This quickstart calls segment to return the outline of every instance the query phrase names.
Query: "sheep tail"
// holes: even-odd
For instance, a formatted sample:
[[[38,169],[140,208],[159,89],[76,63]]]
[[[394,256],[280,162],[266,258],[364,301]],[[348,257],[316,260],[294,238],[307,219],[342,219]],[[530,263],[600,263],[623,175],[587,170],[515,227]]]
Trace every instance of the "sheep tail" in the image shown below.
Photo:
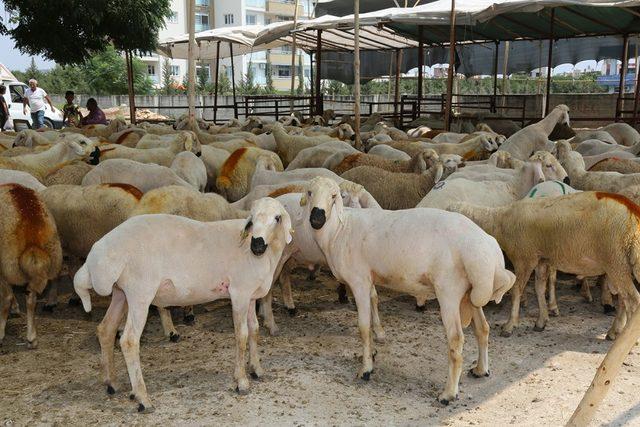
[[[217,188],[221,190],[224,189],[231,187],[231,180],[226,176],[219,176],[216,181]]]
[[[515,282],[516,278],[515,274],[508,270],[502,266],[497,266],[494,277],[493,292],[491,298],[496,304],[500,303],[505,293],[511,289]]]
[[[631,246],[630,251],[629,261],[632,268],[635,279],[640,282],[640,233],[636,233],[633,237]]]
[[[91,303],[91,299],[89,291],[92,289],[92,284],[90,275],[88,269],[86,262],[76,273],[74,277],[74,289],[76,293],[80,298],[82,302],[84,310],[87,312],[90,312],[92,308]]]

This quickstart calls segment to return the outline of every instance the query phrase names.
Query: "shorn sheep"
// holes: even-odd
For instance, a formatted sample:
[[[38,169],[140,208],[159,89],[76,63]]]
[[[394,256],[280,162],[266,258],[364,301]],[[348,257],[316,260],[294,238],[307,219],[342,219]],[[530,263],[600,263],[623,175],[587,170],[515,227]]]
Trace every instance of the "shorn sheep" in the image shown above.
[[[237,201],[246,195],[250,191],[252,178],[259,167],[258,164],[261,159],[267,162],[274,171],[283,171],[283,165],[278,155],[272,152],[255,147],[250,148],[239,148],[230,155],[221,167],[216,183],[218,191],[231,202]]]
[[[339,175],[349,170],[359,166],[372,166],[392,172],[413,173],[422,173],[437,162],[438,158],[438,154],[432,149],[425,149],[424,151],[415,155],[408,161],[388,160],[379,156],[363,153],[352,154],[347,156],[338,164],[331,168],[332,171]]]
[[[286,245],[291,241],[291,222],[288,213],[276,200],[266,198],[255,201],[249,218],[208,223],[170,215],[143,215],[130,219],[99,240],[93,247],[86,261],[74,278],[74,288],[81,297],[85,311],[91,311],[90,289],[102,296],[112,295],[111,303],[103,320],[97,328],[102,355],[103,378],[109,394],[115,393],[114,344],[118,325],[127,308],[127,319],[120,341],[132,387],[131,398],[138,400],[138,411],[149,411],[152,407],[142,375],[139,352],[141,335],[145,325],[150,303],[160,307],[200,304],[223,298],[231,298],[236,341],[236,359],[234,375],[239,393],[248,392],[249,384],[245,368],[245,357],[248,337],[249,345],[249,369],[253,377],[260,377],[265,373],[260,363],[257,345],[259,329],[255,304],[256,299],[264,297],[270,289],[276,266]],[[182,257],[180,263],[175,263],[176,252]]]
[[[46,188],[46,187],[30,174],[26,172],[14,170],[10,170],[0,169],[0,185],[7,184],[18,184],[31,189],[38,192]]]
[[[35,325],[35,312],[37,295],[44,290],[49,280],[55,278],[60,271],[62,260],[62,252],[55,222],[50,212],[34,190],[17,184],[2,184],[0,188],[0,256],[0,345],[4,339],[6,323],[13,300],[12,286],[26,286],[28,293],[26,302],[27,322],[27,344],[29,348],[37,348],[37,337]]]
[[[448,341],[449,372],[445,388],[437,400],[446,405],[457,397],[462,365],[463,329],[473,321],[479,352],[477,364],[470,372],[477,377],[489,376],[488,344],[489,326],[481,308],[492,300],[498,302],[514,283],[515,276],[504,267],[504,258],[496,241],[465,217],[431,209],[413,209],[395,212],[375,209],[344,209],[338,184],[322,177],[311,181],[307,194],[300,203],[307,206],[304,213],[314,231],[313,237],[325,255],[329,266],[336,278],[349,286],[354,296],[358,311],[358,323],[363,344],[362,366],[358,376],[368,381],[373,370],[371,331],[371,298],[373,286],[378,285],[418,297],[437,298]]]
[[[632,313],[640,301],[640,297],[632,280],[640,278],[640,207],[625,197],[617,194],[601,192],[582,192],[559,197],[534,199],[528,198],[504,207],[491,208],[459,203],[449,206],[449,210],[461,213],[470,218],[488,233],[494,236],[514,266],[517,280],[513,288],[511,314],[502,331],[502,336],[510,336],[519,323],[519,312],[521,296],[533,270],[540,264],[550,269],[583,276],[597,276],[606,274],[610,291],[619,296],[616,320],[607,334],[608,339],[615,339],[625,325],[627,315]],[[546,279],[542,273],[535,283],[540,312],[536,325],[536,330],[543,330],[548,320],[547,306],[545,298]]]
[[[170,166],[170,168],[179,176],[195,188],[204,193],[208,180],[206,167],[201,159],[191,152],[187,151],[182,152],[177,154]]]

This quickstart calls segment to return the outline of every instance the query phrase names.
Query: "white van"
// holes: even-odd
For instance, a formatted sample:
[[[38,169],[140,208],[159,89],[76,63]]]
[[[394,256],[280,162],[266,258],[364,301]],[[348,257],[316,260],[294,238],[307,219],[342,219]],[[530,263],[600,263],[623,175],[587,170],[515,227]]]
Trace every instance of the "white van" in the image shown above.
[[[7,87],[7,89],[4,96],[8,106],[11,119],[24,121],[29,123],[29,126],[32,126],[32,121],[29,108],[26,109],[27,114],[24,114],[23,109],[23,98],[25,92],[28,87],[27,85],[18,81],[3,81],[2,84]],[[56,108],[53,111],[47,102],[45,103],[44,125],[53,129],[58,129],[62,128],[63,122],[63,112]]]

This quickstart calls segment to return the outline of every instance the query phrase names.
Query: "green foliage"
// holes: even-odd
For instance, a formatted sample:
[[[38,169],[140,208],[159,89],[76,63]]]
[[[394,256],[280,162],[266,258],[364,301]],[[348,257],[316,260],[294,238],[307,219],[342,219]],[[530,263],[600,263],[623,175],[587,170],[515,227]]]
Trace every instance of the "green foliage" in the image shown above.
[[[273,72],[272,65],[268,59],[265,65],[265,85],[262,89],[263,94],[274,94],[276,91],[273,80]]]
[[[239,94],[250,95],[258,93],[258,87],[254,81],[254,73],[255,73],[252,62],[250,61],[247,67],[247,72],[241,79],[240,83],[237,88]]]
[[[227,74],[226,67],[222,67],[219,73],[218,82],[218,95],[222,96],[231,94],[232,92],[231,82]]]
[[[304,70],[302,57],[300,54],[298,57],[298,71],[297,69],[298,77],[298,85],[296,90],[296,94],[300,96],[304,94],[305,90],[304,81]]]
[[[208,64],[200,63],[200,67],[197,71],[196,76],[196,90],[201,93],[206,91],[209,81]]]
[[[166,57],[163,62],[162,77],[162,89],[163,93],[167,95],[173,95],[176,91],[175,87],[175,83],[171,71],[171,61]]]

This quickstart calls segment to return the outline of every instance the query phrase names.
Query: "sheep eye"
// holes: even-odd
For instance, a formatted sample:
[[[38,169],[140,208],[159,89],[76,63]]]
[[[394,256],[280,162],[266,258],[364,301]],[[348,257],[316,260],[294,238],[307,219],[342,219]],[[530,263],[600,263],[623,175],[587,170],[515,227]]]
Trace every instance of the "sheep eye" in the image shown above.
[[[281,215],[277,215],[275,218],[276,223],[280,223],[281,219]]]
[[[307,194],[309,197],[311,196],[312,192],[310,191],[308,191]]]
[[[554,166],[552,165],[546,165],[547,168],[551,168]]]
[[[253,224],[251,220],[246,224],[245,229],[245,231],[247,231],[251,228]]]
[[[338,194],[333,194],[332,197],[332,199],[335,199],[337,195]]]

